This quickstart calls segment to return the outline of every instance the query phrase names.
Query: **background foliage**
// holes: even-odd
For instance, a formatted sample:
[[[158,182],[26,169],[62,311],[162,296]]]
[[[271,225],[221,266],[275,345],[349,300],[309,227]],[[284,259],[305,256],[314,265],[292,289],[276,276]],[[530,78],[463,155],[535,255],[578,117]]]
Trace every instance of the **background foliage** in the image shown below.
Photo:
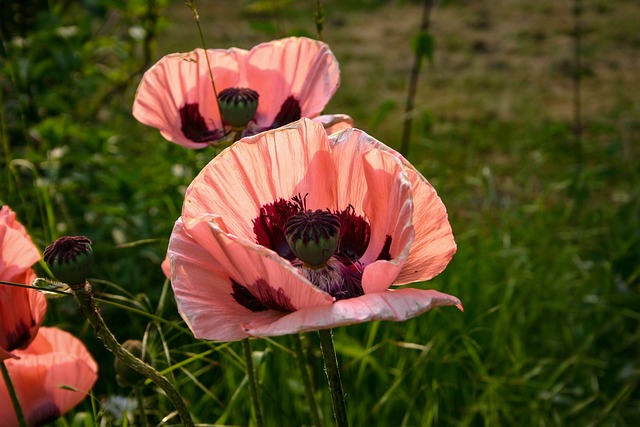
[[[570,425],[631,426],[640,423],[640,326],[640,78],[638,64],[640,7],[634,0],[584,0],[581,18],[581,70],[575,70],[573,2],[545,0],[531,2],[450,0],[440,2],[432,12],[430,32],[435,48],[432,62],[424,65],[418,90],[409,158],[438,190],[448,208],[459,250],[446,272],[424,286],[460,296],[467,310],[440,309],[404,323],[374,323],[341,328],[335,333],[352,425],[390,426],[467,425]],[[144,338],[158,367],[170,371],[199,422],[246,426],[250,419],[248,392],[238,343],[218,345],[194,340],[177,315],[171,291],[160,269],[172,224],[180,214],[182,192],[215,150],[190,151],[164,141],[157,132],[136,122],[129,112],[141,72],[166,53],[191,50],[201,45],[191,12],[180,0],[2,1],[0,62],[2,163],[0,174],[0,202],[15,209],[40,249],[64,233],[90,236],[97,256],[94,288],[101,293],[103,313],[119,339]],[[362,128],[392,147],[399,148],[405,94],[413,54],[411,45],[422,13],[419,1],[323,1],[325,12],[323,36],[341,62],[342,86],[325,111],[349,113]],[[317,36],[313,17],[316,2],[226,1],[196,3],[208,48],[244,47],[286,35]],[[269,425],[300,426],[309,421],[288,337],[253,342],[260,375],[263,405]],[[89,400],[55,425],[119,424],[120,409],[130,392],[115,383],[111,356],[101,345],[69,299],[51,300],[46,321],[80,335],[100,364],[100,378],[94,390],[95,410]],[[315,334],[306,334],[319,395],[329,424],[330,411]],[[577,141],[573,121],[575,72],[581,73],[583,133]],[[149,417],[157,421],[172,409],[149,385],[145,389]]]

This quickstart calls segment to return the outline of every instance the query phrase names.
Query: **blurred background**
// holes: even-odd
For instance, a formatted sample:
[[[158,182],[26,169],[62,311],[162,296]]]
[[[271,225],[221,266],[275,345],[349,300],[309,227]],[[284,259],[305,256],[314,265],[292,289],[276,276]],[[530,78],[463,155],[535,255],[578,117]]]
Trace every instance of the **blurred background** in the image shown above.
[[[370,323],[335,330],[351,425],[402,426],[527,425],[634,426],[640,423],[640,36],[640,3],[634,0],[447,0],[428,2],[427,25],[422,28],[424,1],[290,1],[196,1],[206,48],[250,47],[265,41],[292,35],[320,38],[330,45],[340,64],[342,84],[324,112],[351,114],[357,126],[393,148],[403,149],[409,159],[435,187],[448,209],[459,250],[444,273],[422,286],[457,295],[465,305],[464,314],[445,307],[403,323]],[[108,302],[100,307],[118,339],[145,339],[159,368],[168,370],[200,423],[247,426],[250,422],[249,400],[238,342],[222,345],[194,340],[177,314],[172,292],[160,269],[173,223],[180,214],[183,192],[195,175],[217,152],[212,148],[194,152],[165,141],[156,130],[142,125],[131,116],[132,99],[143,72],[166,53],[189,51],[203,46],[191,10],[180,0],[1,0],[0,97],[0,203],[12,206],[40,249],[61,235],[86,235],[93,240],[96,257],[94,289]],[[55,426],[79,425],[94,416],[98,425],[120,425],[131,392],[115,383],[111,355],[104,349],[69,298],[50,300],[46,324],[62,326],[83,339],[100,364],[100,377],[94,391],[96,410],[89,399]],[[252,341],[261,382],[261,396],[268,425],[291,426],[310,425],[301,382],[293,366],[290,337]],[[315,333],[304,336],[327,424],[331,426],[330,405]],[[150,419],[171,412],[171,405],[150,386],[144,388]],[[413,110],[405,113],[415,55],[421,58]],[[401,147],[406,118],[412,118],[409,146]],[[323,6],[321,34],[317,27],[318,4]]]

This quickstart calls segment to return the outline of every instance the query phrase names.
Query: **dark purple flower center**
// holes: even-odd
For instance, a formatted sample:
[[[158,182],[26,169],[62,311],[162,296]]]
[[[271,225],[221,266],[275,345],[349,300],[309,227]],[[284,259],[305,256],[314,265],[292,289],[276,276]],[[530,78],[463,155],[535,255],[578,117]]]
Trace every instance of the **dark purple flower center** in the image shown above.
[[[221,114],[226,125],[236,128],[244,128],[254,117],[257,110],[259,94],[250,88],[226,88],[219,93],[218,98]],[[199,110],[199,102],[184,104],[179,110],[181,121],[181,130],[185,137],[194,142],[203,144],[222,139],[226,134],[224,129],[210,128]],[[301,109],[299,101],[291,94],[282,104],[271,125],[264,127],[249,127],[242,132],[243,137],[252,135],[289,124],[301,118]]]
[[[34,408],[32,412],[28,415],[28,419],[27,421],[29,426],[37,427],[46,425],[58,419],[61,415],[59,408],[52,401],[47,401]]]
[[[262,206],[259,215],[252,221],[257,243],[273,250],[299,268],[302,274],[315,285],[339,300],[357,297],[363,295],[362,278],[364,267],[360,260],[369,246],[371,228],[367,221],[356,213],[352,205],[340,211],[319,210],[313,211],[306,209],[305,198],[295,195],[291,200],[280,199]],[[304,259],[292,247],[295,243],[312,242],[331,236],[338,236],[337,247],[326,260],[315,266]],[[255,292],[247,287],[242,287],[234,282],[234,298],[242,305],[254,311],[270,309]],[[392,237],[387,235],[384,246],[377,259],[391,260],[392,256],[390,252]]]
[[[16,349],[24,349],[31,340],[32,339],[29,326],[23,321],[19,320],[15,326],[15,330],[7,333],[6,338],[6,343],[4,346],[6,351],[10,352]],[[35,326],[35,322],[32,318],[32,327]]]
[[[181,130],[185,137],[194,142],[199,143],[207,143],[212,141],[216,141],[223,138],[226,135],[222,129],[210,129],[205,121],[204,117],[199,112],[199,103],[188,103],[181,107],[179,111],[181,120]]]
[[[288,297],[283,293],[281,289],[276,290],[268,285],[264,279],[260,279],[251,285],[243,286],[231,278],[232,286],[232,297],[241,305],[254,312],[264,311],[269,309],[278,311],[287,312],[295,311],[295,308]]]
[[[282,105],[280,110],[276,116],[273,123],[272,122],[271,128],[274,129],[288,124],[300,119],[301,117],[301,109],[298,100],[292,95],[286,99]]]

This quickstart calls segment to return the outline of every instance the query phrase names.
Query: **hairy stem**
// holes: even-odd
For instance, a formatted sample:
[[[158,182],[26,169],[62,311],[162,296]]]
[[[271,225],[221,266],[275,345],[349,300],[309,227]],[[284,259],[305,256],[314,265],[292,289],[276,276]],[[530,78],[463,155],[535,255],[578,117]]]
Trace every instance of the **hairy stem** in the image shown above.
[[[99,337],[108,350],[130,367],[152,381],[165,392],[167,396],[174,406],[182,419],[182,425],[190,427],[195,426],[192,418],[184,402],[179,394],[170,382],[154,368],[141,360],[122,347],[108,328],[94,303],[90,284],[87,280],[84,287],[72,287],[74,296],[82,311],[89,321]]]
[[[348,423],[344,395],[341,382],[339,369],[333,341],[332,331],[330,329],[326,330],[319,330],[320,343],[325,367],[325,371],[327,378],[331,397],[334,416],[337,427],[348,427]]]

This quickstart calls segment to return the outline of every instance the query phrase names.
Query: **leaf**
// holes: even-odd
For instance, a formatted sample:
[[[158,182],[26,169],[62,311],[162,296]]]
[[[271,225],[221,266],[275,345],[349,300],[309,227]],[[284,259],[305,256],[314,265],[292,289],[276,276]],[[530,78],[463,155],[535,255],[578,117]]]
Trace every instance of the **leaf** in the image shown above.
[[[427,58],[432,66],[433,65],[434,57],[435,45],[435,41],[432,35],[426,30],[420,31],[413,36],[412,41],[412,47],[417,58],[421,62],[423,58]]]

